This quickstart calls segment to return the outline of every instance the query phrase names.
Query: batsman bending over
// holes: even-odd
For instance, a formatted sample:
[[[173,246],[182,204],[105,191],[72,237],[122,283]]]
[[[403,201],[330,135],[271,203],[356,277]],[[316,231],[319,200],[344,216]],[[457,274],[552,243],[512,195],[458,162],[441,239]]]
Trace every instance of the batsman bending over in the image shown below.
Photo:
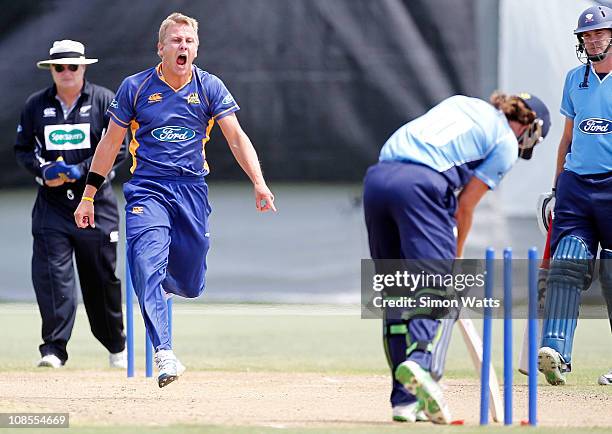
[[[525,94],[518,96],[493,93],[490,102],[463,96],[454,96],[445,100],[424,115],[404,125],[391,136],[383,146],[378,163],[368,169],[364,182],[364,209],[372,259],[451,260],[461,255],[470,228],[475,207],[488,190],[495,188],[519,157],[530,159],[534,148],[548,132],[550,125],[549,111],[538,98]],[[439,386],[432,376],[432,351],[440,324],[434,312],[407,308],[401,313],[386,311],[383,326],[384,344],[393,379],[391,397],[394,421],[413,421],[424,418],[421,409],[433,423],[450,423],[450,415]],[[416,288],[415,299],[421,294],[441,293],[440,288]],[[457,200],[454,193],[462,188]]]
[[[94,226],[94,196],[110,169],[128,127],[132,130],[133,139],[129,148],[133,158],[132,179],[124,185],[126,209],[127,256],[133,282],[147,330],[155,349],[155,360],[159,371],[158,382],[160,388],[177,379],[182,370],[171,348],[166,298],[172,294],[193,298],[201,295],[205,288],[206,259],[210,236],[208,217],[211,211],[205,177],[209,172],[204,149],[214,122],[218,122],[234,156],[254,184],[256,206],[259,211],[275,210],[274,199],[263,178],[256,153],[248,137],[242,130],[234,113],[239,107],[221,80],[192,64],[198,49],[198,22],[192,18],[174,12],[163,21],[159,30],[158,54],[162,63],[124,79],[108,110],[111,120],[108,131],[97,147],[81,202],[75,213],[76,224],[80,227]]]

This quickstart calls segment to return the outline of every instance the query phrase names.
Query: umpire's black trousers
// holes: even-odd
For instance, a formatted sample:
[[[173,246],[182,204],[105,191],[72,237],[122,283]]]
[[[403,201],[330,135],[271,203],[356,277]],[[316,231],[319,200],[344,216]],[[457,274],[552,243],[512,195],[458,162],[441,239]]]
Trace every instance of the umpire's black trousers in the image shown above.
[[[116,199],[109,185],[105,184],[96,195],[95,218],[96,228],[80,229],[76,227],[73,214],[80,196],[70,201],[58,200],[46,188],[40,189],[32,214],[33,253],[32,260],[32,279],[42,320],[42,334],[43,344],[39,347],[41,355],[54,354],[64,363],[68,358],[66,346],[70,338],[76,315],[77,299],[73,261],[74,254],[84,303],[92,332],[109,352],[116,353],[125,349],[121,297],[121,283],[115,274],[119,219]]]

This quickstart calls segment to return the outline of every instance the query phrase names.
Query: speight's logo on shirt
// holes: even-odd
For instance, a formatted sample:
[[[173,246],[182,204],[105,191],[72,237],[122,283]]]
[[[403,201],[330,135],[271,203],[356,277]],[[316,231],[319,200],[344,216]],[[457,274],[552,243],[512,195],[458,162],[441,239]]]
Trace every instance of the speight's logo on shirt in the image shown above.
[[[580,122],[579,126],[579,130],[586,134],[594,135],[597,134],[608,134],[612,132],[612,121],[606,119],[598,118],[588,118]]]
[[[151,133],[153,137],[160,141],[167,142],[180,142],[184,141],[189,140],[195,137],[196,133],[192,130],[184,127],[178,126],[164,126],[166,127],[155,128]]]
[[[83,142],[85,138],[85,134],[82,130],[78,129],[73,129],[69,131],[58,129],[50,133],[48,138],[50,142],[56,145],[62,145],[68,143],[74,144],[78,144]]]

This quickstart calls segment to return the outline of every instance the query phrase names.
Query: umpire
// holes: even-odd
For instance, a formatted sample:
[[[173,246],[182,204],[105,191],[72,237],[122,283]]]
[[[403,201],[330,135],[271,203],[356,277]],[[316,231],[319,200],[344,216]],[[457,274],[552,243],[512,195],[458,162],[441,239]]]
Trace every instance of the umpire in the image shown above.
[[[22,112],[17,132],[15,151],[18,162],[32,174],[40,185],[32,213],[33,252],[32,261],[32,280],[42,320],[42,344],[39,348],[41,356],[37,366],[59,368],[69,359],[66,347],[70,338],[75,319],[77,304],[73,258],[74,253],[85,307],[93,334],[109,352],[110,367],[126,367],[125,342],[121,303],[121,283],[115,274],[119,219],[116,199],[108,178],[96,196],[96,214],[95,227],[82,230],[75,227],[73,214],[80,200],[85,184],[84,174],[88,172],[96,147],[106,130],[110,119],[104,113],[115,95],[109,90],[86,81],[84,76],[87,66],[99,60],[86,58],[84,44],[75,41],[63,40],[55,42],[50,50],[50,58],[37,63],[38,68],[50,69],[54,85],[37,92],[29,97]],[[125,159],[126,153],[124,144],[115,164]]]

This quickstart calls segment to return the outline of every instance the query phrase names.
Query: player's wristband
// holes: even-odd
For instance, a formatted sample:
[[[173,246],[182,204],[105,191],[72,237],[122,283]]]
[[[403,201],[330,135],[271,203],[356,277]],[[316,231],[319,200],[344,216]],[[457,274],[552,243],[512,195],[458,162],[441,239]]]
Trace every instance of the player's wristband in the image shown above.
[[[88,201],[93,203],[94,201],[94,199],[92,197],[84,196],[80,199],[83,201]]]
[[[105,181],[105,177],[95,172],[91,171],[89,171],[87,176],[86,183],[87,185],[91,185],[97,189],[101,189],[100,188]]]

